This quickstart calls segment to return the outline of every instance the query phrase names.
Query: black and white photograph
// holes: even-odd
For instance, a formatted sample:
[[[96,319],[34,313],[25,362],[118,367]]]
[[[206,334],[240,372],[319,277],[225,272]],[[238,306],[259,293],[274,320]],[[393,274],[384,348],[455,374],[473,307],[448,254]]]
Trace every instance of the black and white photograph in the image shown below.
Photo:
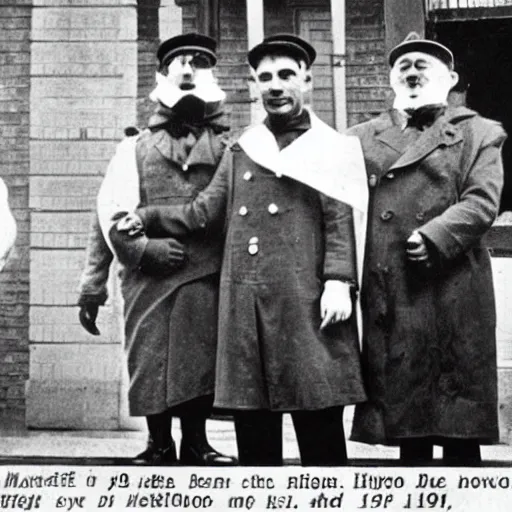
[[[454,511],[507,510],[512,481],[512,146],[512,0],[0,0],[0,510],[252,509],[257,510],[423,510]]]

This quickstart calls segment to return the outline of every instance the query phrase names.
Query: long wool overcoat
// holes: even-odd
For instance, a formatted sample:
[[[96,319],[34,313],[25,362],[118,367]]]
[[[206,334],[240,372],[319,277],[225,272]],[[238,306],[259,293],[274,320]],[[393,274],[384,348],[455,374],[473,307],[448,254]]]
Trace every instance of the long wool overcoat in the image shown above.
[[[366,398],[362,382],[355,313],[349,321],[336,324],[320,331],[320,299],[325,279],[356,280],[355,248],[351,208],[291,178],[278,176],[249,157],[237,142],[226,151],[211,184],[192,204],[179,209],[143,209],[139,212],[147,225],[163,229],[170,235],[205,226],[207,232],[227,220],[227,231],[221,277],[219,321],[219,344],[215,396],[215,405],[222,408],[237,409],[267,409],[278,411],[312,410],[361,402]]]
[[[190,234],[180,240],[185,246],[186,264],[169,276],[151,275],[140,270],[139,261],[146,241],[145,236],[136,238],[113,236],[116,231],[111,229],[111,238],[117,255],[123,266],[121,274],[121,289],[124,301],[125,341],[130,380],[129,405],[131,415],[144,415],[155,414],[198,397],[214,394],[215,360],[217,347],[218,288],[223,239],[222,232]],[[224,138],[208,126],[196,140],[185,137],[175,138],[163,129],[155,131],[146,130],[138,138],[135,149],[140,197],[140,206],[178,204],[191,199],[210,182],[224,149]],[[161,234],[148,232],[148,236],[163,238]]]
[[[475,438],[490,443],[498,438],[496,349],[495,344],[495,307],[489,252],[480,242],[497,215],[502,184],[501,147],[506,135],[498,123],[483,118],[472,111],[461,107],[448,110],[423,132],[411,127],[403,130],[393,112],[385,113],[376,119],[352,128],[349,133],[360,138],[363,148],[370,188],[370,206],[362,300],[364,320],[363,369],[369,402],[356,407],[352,439],[363,442],[395,444],[401,438],[424,436]],[[427,239],[434,261],[433,267],[407,262],[406,241],[414,229],[419,231]]]

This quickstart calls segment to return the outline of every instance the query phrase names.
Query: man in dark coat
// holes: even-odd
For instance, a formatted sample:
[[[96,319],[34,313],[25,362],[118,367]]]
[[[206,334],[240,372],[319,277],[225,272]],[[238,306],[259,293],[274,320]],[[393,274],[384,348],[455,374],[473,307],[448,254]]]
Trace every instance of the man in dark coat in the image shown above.
[[[268,116],[263,123],[250,128],[227,150],[211,183],[193,202],[181,207],[137,209],[146,233],[161,232],[169,236],[185,236],[191,232],[203,237],[216,231],[226,222],[227,232],[221,278],[216,391],[216,406],[233,410],[240,464],[245,465],[282,465],[282,412],[291,412],[303,465],[340,465],[347,462],[343,426],[343,406],[365,400],[360,370],[356,315],[352,313],[351,288],[358,286],[356,255],[361,255],[364,240],[367,188],[360,145],[357,139],[339,134],[319,120],[304,104],[304,94],[309,87],[315,51],[306,41],[291,35],[277,35],[268,38],[249,52],[249,61]],[[120,232],[136,232],[137,220],[132,223],[121,221],[118,226]]]
[[[121,286],[124,303],[125,339],[130,380],[129,407],[131,415],[146,417],[152,442],[136,459],[154,464],[173,464],[178,459],[170,428],[172,416],[180,416],[182,433],[179,460],[181,464],[192,465],[233,464],[233,459],[217,452],[209,445],[206,435],[206,421],[212,411],[217,341],[218,283],[223,239],[220,232],[186,237],[180,241],[159,235],[122,240],[111,235],[112,217],[139,206],[171,204],[193,197],[210,182],[224,148],[224,133],[227,129],[221,119],[224,93],[217,85],[212,72],[216,60],[214,39],[198,34],[184,34],[163,42],[158,49],[160,72],[152,99],[158,102],[157,110],[149,122],[149,128],[136,137],[129,137],[120,143],[107,171],[98,196],[98,213],[104,236],[122,265]]]
[[[395,93],[394,109],[373,120],[351,128],[348,133],[359,136],[363,147],[370,189],[369,221],[362,294],[363,324],[363,369],[370,402],[356,406],[352,439],[368,443],[399,444],[402,463],[414,464],[432,461],[434,443],[444,446],[443,459],[446,464],[471,464],[480,462],[480,444],[498,440],[495,311],[490,256],[481,239],[497,216],[503,177],[501,149],[506,135],[500,125],[464,107],[448,108],[446,99],[457,78],[451,52],[440,44],[412,36],[392,51],[389,57],[391,85]]]

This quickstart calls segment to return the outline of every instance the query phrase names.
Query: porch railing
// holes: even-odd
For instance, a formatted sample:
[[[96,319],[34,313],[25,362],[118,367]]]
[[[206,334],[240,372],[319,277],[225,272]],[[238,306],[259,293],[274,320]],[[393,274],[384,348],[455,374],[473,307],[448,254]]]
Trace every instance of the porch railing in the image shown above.
[[[512,0],[426,0],[428,11],[448,9],[455,9],[488,8],[510,6],[512,6]]]

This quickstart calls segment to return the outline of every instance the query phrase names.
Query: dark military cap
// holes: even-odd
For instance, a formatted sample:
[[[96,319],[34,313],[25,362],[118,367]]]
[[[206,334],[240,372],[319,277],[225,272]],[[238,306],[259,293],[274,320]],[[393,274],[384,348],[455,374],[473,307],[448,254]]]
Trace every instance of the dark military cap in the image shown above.
[[[304,60],[308,69],[316,59],[316,52],[312,45],[303,39],[293,34],[277,34],[265,38],[262,42],[251,49],[248,54],[248,60],[252,68],[256,68],[264,56],[277,54],[289,56],[299,61]]]
[[[389,62],[390,66],[393,66],[397,59],[403,55],[410,52],[422,52],[433,56],[437,58],[447,65],[449,69],[453,70],[454,66],[454,57],[451,51],[443,45],[437,42],[431,40],[423,39],[415,32],[411,32],[405,39],[405,40],[390,51],[389,58]]]
[[[200,52],[208,56],[211,60],[212,66],[216,64],[217,58],[215,53],[217,44],[215,40],[207,36],[196,33],[187,33],[170,38],[160,44],[157,52],[157,56],[161,68],[175,57],[187,53],[193,53]]]

